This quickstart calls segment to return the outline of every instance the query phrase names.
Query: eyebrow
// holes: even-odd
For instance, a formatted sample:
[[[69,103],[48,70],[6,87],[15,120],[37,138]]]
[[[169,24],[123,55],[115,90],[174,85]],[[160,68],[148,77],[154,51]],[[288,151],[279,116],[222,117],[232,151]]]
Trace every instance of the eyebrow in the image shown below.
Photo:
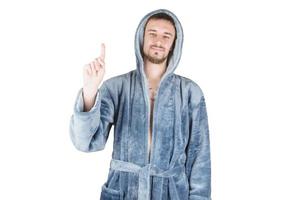
[[[146,31],[151,32],[158,32],[154,29],[149,29]],[[168,35],[173,36],[173,34],[169,32],[164,32],[164,34]]]

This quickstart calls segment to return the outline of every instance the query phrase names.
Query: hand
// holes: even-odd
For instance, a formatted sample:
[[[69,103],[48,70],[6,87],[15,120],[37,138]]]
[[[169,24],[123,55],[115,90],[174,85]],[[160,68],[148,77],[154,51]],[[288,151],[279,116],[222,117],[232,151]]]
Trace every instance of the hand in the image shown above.
[[[95,97],[96,94],[99,86],[103,79],[105,72],[105,61],[104,63],[105,57],[105,46],[102,42],[101,47],[101,49],[100,56],[98,57],[93,61],[83,67],[83,83],[84,81],[83,90],[84,96],[88,97],[86,98],[91,98]]]

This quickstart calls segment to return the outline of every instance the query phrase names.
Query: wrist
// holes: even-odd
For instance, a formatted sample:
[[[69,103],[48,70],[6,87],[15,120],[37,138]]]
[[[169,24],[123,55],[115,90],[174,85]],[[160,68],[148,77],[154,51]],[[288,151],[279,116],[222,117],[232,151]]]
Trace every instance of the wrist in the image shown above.
[[[97,88],[93,88],[92,90],[92,88],[88,88],[84,86],[83,89],[83,97],[87,98],[88,99],[94,99],[94,98],[96,95],[98,91],[98,90]]]

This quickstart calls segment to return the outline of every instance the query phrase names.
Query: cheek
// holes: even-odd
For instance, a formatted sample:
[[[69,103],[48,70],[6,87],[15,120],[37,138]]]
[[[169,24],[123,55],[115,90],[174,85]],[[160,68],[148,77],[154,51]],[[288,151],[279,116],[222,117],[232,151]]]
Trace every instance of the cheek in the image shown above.
[[[145,49],[149,48],[149,42],[148,41],[144,41],[143,48]]]
[[[148,49],[152,48],[150,47],[154,45],[155,44],[150,41],[146,43],[146,48]]]
[[[172,42],[171,40],[170,47],[171,48],[173,48],[173,44],[175,43],[174,39]]]
[[[166,49],[170,50],[172,48],[172,44],[174,43],[170,43],[166,45]]]
[[[144,46],[148,46],[150,42],[150,40],[148,39],[144,39]]]

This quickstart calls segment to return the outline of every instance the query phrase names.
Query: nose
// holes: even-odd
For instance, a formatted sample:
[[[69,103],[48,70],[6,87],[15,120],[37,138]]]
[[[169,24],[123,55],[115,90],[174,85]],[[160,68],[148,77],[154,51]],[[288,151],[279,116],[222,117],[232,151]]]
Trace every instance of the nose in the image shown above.
[[[159,47],[164,48],[165,43],[166,42],[162,40],[164,39],[158,38],[157,38],[155,42],[156,46]]]
[[[161,46],[163,43],[163,38],[159,36],[158,35],[155,39],[155,43],[157,46]]]
[[[155,42],[158,47],[161,46],[161,41],[159,39]]]

